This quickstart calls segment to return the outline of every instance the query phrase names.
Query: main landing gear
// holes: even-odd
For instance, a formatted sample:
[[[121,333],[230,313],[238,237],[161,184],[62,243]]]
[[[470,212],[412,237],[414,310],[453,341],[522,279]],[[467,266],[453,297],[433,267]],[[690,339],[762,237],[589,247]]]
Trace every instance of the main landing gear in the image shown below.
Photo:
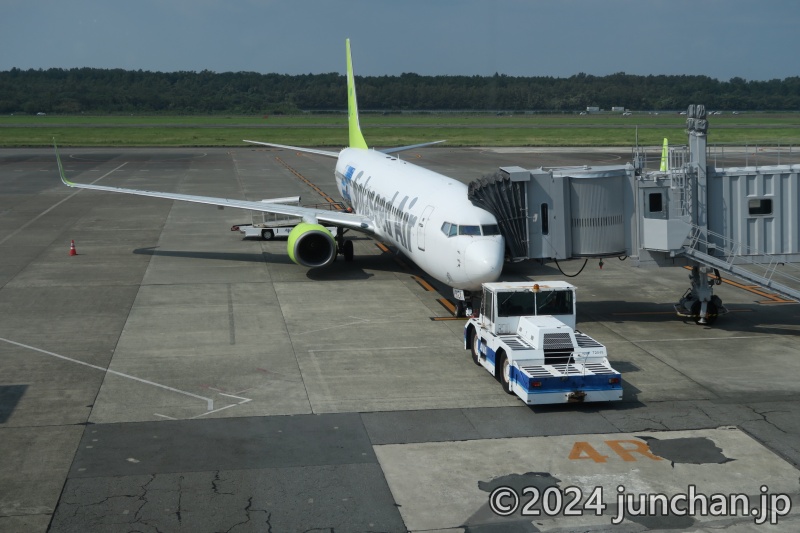
[[[345,229],[338,227],[335,239],[337,244],[337,255],[343,255],[346,262],[353,261],[354,255],[354,246],[352,240],[345,240],[344,235]]]
[[[694,265],[690,274],[691,286],[680,300],[674,307],[679,316],[691,318],[699,325],[712,325],[716,320],[718,316],[728,312],[719,297],[713,294],[713,285],[720,285],[722,280],[718,270],[713,268],[715,278],[710,278],[711,267]]]

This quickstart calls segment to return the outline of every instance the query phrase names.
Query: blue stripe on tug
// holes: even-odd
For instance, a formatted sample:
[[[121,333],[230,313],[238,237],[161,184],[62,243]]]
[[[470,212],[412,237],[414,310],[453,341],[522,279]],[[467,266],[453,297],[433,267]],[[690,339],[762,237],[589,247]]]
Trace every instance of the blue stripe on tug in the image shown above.
[[[558,392],[593,391],[610,391],[622,389],[620,373],[593,375],[565,376],[561,377],[555,376],[530,378],[517,368],[511,367],[511,381],[523,389],[526,394],[537,394]],[[617,383],[608,383],[613,378],[617,379]],[[534,387],[533,383],[541,383]]]

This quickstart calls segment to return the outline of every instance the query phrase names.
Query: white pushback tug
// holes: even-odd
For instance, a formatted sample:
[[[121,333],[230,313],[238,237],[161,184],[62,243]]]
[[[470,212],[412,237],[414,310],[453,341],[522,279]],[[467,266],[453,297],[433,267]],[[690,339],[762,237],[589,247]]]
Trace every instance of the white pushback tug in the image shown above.
[[[543,281],[539,282],[508,282],[484,283],[480,313],[467,321],[464,331],[465,349],[471,349],[474,363],[484,367],[499,380],[507,394],[516,394],[528,405],[541,404],[607,401],[622,400],[621,374],[610,366],[605,347],[594,339],[576,330],[576,310],[575,286],[562,281]]]

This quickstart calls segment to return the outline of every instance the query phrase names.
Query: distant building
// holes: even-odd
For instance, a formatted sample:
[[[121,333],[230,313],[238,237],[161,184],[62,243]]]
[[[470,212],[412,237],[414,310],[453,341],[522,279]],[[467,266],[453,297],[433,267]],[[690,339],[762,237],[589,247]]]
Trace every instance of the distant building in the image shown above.
[[[586,109],[587,112],[599,112],[600,110],[599,106],[588,106]]]
[[[624,106],[613,106],[611,109],[612,112],[624,112],[625,110]]]

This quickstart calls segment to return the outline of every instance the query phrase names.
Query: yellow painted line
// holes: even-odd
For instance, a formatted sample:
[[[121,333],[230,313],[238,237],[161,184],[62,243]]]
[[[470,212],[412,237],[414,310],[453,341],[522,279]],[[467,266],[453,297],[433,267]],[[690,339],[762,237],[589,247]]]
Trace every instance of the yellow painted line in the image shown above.
[[[651,312],[635,312],[613,313],[610,315],[614,316],[625,316],[648,315],[672,315],[676,314],[674,310],[673,311]],[[730,313],[743,312],[754,312],[754,309],[735,309],[727,311]]]
[[[330,204],[336,204],[336,202],[328,195],[323,191],[315,184],[289,165],[279,157],[275,155],[275,159],[288,169],[290,172],[303,182],[310,187],[321,196]]]
[[[642,315],[640,316],[649,315],[674,315],[677,313],[673,310],[674,311],[646,312],[632,312],[612,313],[611,316],[637,316]]]
[[[410,270],[410,267],[403,261],[397,257],[394,257],[395,262],[399,264],[402,268],[406,270]]]
[[[768,293],[763,290],[760,290],[760,286],[746,285],[740,284],[740,283],[723,278],[722,282],[769,299],[768,301],[761,301],[757,303],[797,303],[793,300],[787,300],[773,293]],[[713,279],[720,279],[714,275],[710,275],[709,277]],[[692,269],[688,266],[684,266],[685,269],[690,270]]]
[[[435,291],[434,287],[430,285],[427,281],[415,275],[412,275],[411,278],[415,280],[421,287],[427,291]]]
[[[454,304],[453,304],[448,300],[444,298],[439,298],[441,299],[436,300],[449,311],[453,314],[455,314],[456,310],[456,308]]]
[[[383,243],[377,242],[376,241],[375,245],[385,253],[389,253],[390,251],[388,247],[386,247]]]
[[[451,317],[430,317],[431,322],[432,321],[451,321],[468,320],[469,317],[457,317],[453,316]]]

